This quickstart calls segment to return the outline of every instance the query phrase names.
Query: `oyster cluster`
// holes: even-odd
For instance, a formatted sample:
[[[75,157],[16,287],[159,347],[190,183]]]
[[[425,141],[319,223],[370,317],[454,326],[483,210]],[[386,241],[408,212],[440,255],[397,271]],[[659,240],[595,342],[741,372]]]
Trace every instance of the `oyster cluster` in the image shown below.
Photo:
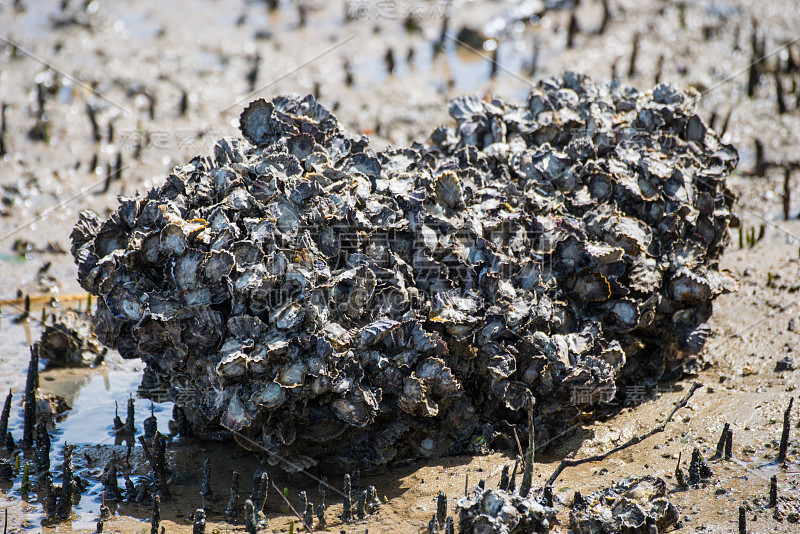
[[[547,440],[580,405],[606,401],[625,380],[660,377],[666,367],[703,348],[714,297],[734,287],[735,281],[719,269],[718,260],[727,239],[733,198],[724,184],[738,157],[692,110],[696,95],[664,84],[642,93],[614,82],[603,87],[570,72],[563,78],[540,82],[524,106],[467,97],[454,100],[449,107],[457,125],[436,129],[429,144],[373,152],[367,138],[343,131],[335,117],[312,97],[254,101],[240,116],[243,139],[221,139],[210,157],[198,157],[174,169],[163,186],[123,199],[107,221],[83,211],[71,235],[80,284],[98,298],[94,330],[104,344],[147,363],[145,381],[162,389],[182,408],[193,431],[200,435],[234,435],[284,469],[298,470],[318,463],[367,466],[512,442],[513,426],[527,426],[527,395],[536,396],[537,440]],[[574,395],[578,388],[603,395]]]
[[[529,533],[547,533],[555,522],[556,510],[552,507],[544,505],[532,498],[525,498],[516,493],[511,493],[502,489],[488,489],[477,485],[470,494],[459,499],[457,503],[459,514],[459,533],[484,533],[503,534],[524,532]]]
[[[584,499],[576,500],[570,512],[570,530],[576,534],[601,534],[611,532],[630,534],[640,533],[645,534],[652,532],[651,525],[657,526],[656,531],[662,532],[679,521],[679,510],[666,498],[666,483],[660,478],[649,476],[639,477],[631,476],[609,487],[593,493]]]
[[[108,349],[101,346],[92,331],[91,317],[87,313],[68,310],[60,313],[52,318],[50,322],[46,324],[38,343],[39,357],[44,360],[47,368],[70,367],[93,367],[102,363]]]

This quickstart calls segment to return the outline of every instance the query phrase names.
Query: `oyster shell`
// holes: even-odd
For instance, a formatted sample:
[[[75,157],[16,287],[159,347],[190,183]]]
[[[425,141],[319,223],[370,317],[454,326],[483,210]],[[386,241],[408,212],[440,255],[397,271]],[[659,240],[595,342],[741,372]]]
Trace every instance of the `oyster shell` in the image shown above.
[[[40,357],[45,363],[46,368],[71,367],[93,367],[102,363],[108,350],[101,346],[94,334],[91,323],[91,317],[84,312],[64,311],[55,316],[50,322],[46,323],[41,335],[41,340],[37,343]]]

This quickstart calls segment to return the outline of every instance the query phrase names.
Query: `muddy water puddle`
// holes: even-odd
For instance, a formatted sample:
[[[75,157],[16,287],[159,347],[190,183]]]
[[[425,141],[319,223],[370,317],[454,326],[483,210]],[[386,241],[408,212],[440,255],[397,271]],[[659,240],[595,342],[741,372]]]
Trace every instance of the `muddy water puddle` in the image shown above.
[[[94,529],[101,503],[102,483],[98,480],[108,460],[114,455],[121,459],[126,455],[128,442],[114,432],[113,421],[116,414],[125,420],[128,398],[134,398],[137,417],[135,423],[137,435],[141,435],[143,420],[152,413],[156,417],[159,431],[169,433],[172,403],[164,402],[153,404],[148,400],[136,397],[142,376],[136,362],[123,360],[115,354],[108,356],[105,365],[90,370],[56,370],[40,372],[39,396],[58,395],[71,407],[66,413],[58,415],[55,429],[50,432],[53,444],[51,455],[55,483],[59,485],[61,476],[60,463],[62,446],[67,443],[76,445],[75,458],[76,474],[88,484],[75,507],[71,530]],[[6,504],[9,497],[23,500],[28,503],[20,520],[22,524],[30,524],[30,529],[38,530],[43,522],[42,504],[43,490],[26,495],[21,495],[20,480],[18,476],[10,487],[4,487]],[[9,421],[9,431],[19,440],[22,435],[22,400],[25,378],[21,370],[12,377],[4,375],[14,396],[13,407]],[[147,474],[143,464],[139,466],[136,474]],[[26,452],[21,463],[33,461]],[[4,327],[2,332],[8,340],[9,327]],[[25,330],[21,325],[14,325],[12,329]],[[133,457],[141,457],[141,446]],[[120,475],[119,484],[124,487],[124,478]],[[139,446],[130,439],[134,448]]]

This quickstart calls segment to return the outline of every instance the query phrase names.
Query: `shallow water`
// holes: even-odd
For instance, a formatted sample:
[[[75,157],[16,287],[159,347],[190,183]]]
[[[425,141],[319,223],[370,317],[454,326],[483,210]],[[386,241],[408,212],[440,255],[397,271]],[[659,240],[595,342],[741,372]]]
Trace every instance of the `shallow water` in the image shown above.
[[[150,415],[151,401],[136,397],[141,377],[140,363],[136,361],[124,361],[114,353],[107,357],[106,365],[91,370],[53,370],[40,373],[40,395],[54,394],[62,396],[72,408],[60,417],[52,437],[51,463],[55,484],[60,483],[60,465],[62,445],[68,443],[77,445],[74,455],[75,473],[88,482],[88,488],[82,495],[79,503],[75,507],[70,529],[94,529],[101,501],[102,485],[97,479],[112,451],[121,459],[125,457],[126,443],[113,432],[113,421],[116,409],[115,402],[119,404],[119,415],[125,421],[128,397],[134,398],[136,411],[136,439],[141,434],[144,419]],[[14,392],[14,401],[9,423],[9,430],[18,441],[22,435],[22,398],[26,376],[21,373],[16,375],[11,387]],[[160,431],[168,435],[173,405],[170,401],[151,405]],[[32,506],[27,509],[26,516],[33,524],[32,529],[39,528],[44,517],[35,492],[27,497]],[[17,477],[11,488],[6,489],[6,495],[21,498],[20,487],[21,477]],[[124,488],[124,478],[120,476],[118,482]],[[4,327],[2,334],[8,333]],[[142,448],[136,442],[135,447]]]

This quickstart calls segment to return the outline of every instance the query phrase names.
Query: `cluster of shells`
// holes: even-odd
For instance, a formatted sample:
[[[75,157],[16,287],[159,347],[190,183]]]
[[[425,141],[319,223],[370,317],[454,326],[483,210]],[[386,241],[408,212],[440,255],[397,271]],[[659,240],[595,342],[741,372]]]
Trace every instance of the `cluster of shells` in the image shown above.
[[[235,437],[285,469],[296,470],[320,463],[355,467],[513,443],[513,430],[526,431],[528,395],[536,397],[537,441],[550,438],[578,409],[614,396],[615,388],[631,377],[658,379],[667,365],[703,348],[714,297],[734,287],[735,281],[717,266],[726,241],[733,199],[724,183],[738,157],[692,110],[697,94],[662,85],[647,93],[613,83],[603,86],[568,72],[562,78],[540,82],[524,106],[466,97],[450,103],[456,126],[436,129],[429,144],[373,152],[367,138],[343,131],[335,117],[312,97],[254,101],[240,116],[243,139],[220,139],[211,157],[198,157],[174,169],[162,186],[121,202],[107,221],[84,211],[71,236],[81,285],[98,298],[94,330],[104,344],[147,363],[145,382],[163,388],[182,410],[195,434]],[[575,397],[576,388],[605,394]]]
[[[93,334],[92,329],[91,319],[87,313],[68,310],[51,317],[50,322],[45,324],[40,340],[37,344],[40,358],[45,361],[48,368],[65,367],[92,367],[98,365],[103,361],[108,349],[101,346]]]
[[[654,531],[663,533],[680,520],[678,508],[667,499],[665,482],[660,478],[649,476],[639,477],[631,476],[573,503],[570,513],[570,530],[576,534],[601,534],[611,532],[631,534],[647,534]]]
[[[488,489],[477,485],[470,494],[459,499],[457,505],[459,513],[459,532],[466,534],[490,533],[495,534],[524,533],[547,533],[555,522],[556,511],[553,507],[543,504],[532,498],[526,498],[514,493],[501,489]]]

